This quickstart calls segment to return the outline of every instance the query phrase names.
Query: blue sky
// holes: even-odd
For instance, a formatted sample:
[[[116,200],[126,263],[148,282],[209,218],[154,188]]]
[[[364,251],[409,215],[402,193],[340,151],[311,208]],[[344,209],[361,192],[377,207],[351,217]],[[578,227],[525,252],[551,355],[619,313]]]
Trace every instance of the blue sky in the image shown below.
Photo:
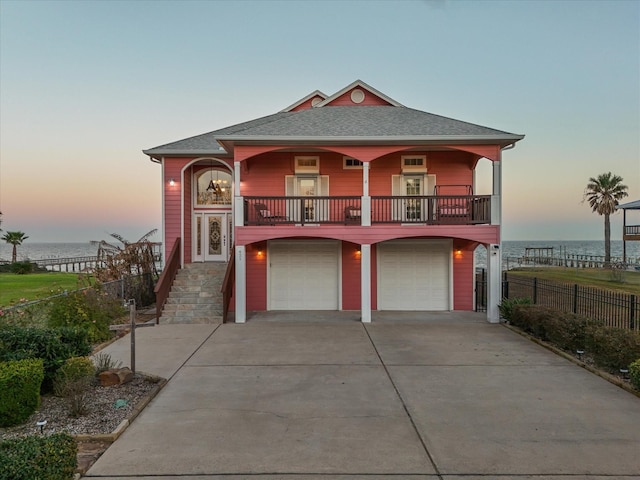
[[[132,240],[161,225],[160,167],[148,160],[141,150],[276,112],[316,89],[331,94],[359,78],[406,106],[527,136],[503,157],[504,239],[511,240],[602,240],[603,220],[580,201],[588,178],[609,171],[622,176],[629,187],[628,201],[640,199],[640,1],[286,1],[282,2],[146,1],[0,1],[0,204],[4,230],[24,230],[30,242],[100,240],[114,231]],[[612,219],[612,239],[621,238],[621,214]]]

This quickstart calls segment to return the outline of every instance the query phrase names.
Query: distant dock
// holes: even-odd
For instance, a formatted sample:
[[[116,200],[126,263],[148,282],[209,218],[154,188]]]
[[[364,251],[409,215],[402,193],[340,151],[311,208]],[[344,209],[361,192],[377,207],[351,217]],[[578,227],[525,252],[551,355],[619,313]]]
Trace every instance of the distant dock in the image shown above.
[[[578,268],[604,268],[606,264],[604,256],[592,255],[559,253],[559,255],[554,255],[554,247],[526,247],[524,256],[520,257],[506,257],[505,265],[508,269],[517,266],[552,266]],[[640,257],[636,258],[628,258],[624,263],[622,257],[615,257],[611,256],[610,265],[619,268],[640,270]]]

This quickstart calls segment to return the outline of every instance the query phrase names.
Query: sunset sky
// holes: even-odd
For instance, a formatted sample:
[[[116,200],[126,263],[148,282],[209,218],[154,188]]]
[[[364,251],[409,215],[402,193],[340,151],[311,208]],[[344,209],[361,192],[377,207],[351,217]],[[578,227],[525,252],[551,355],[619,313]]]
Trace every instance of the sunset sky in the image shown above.
[[[316,89],[331,95],[358,78],[408,107],[527,136],[503,156],[503,231],[505,240],[602,240],[604,221],[582,202],[584,188],[591,176],[610,171],[623,177],[630,193],[625,202],[640,199],[640,1],[283,1],[85,2],[0,0],[0,210],[3,214],[2,229],[27,232],[30,242],[81,242],[104,239],[114,231],[133,241],[152,229],[161,227],[160,166],[150,162],[141,150],[277,112]],[[613,217],[612,238],[621,239],[622,214]]]

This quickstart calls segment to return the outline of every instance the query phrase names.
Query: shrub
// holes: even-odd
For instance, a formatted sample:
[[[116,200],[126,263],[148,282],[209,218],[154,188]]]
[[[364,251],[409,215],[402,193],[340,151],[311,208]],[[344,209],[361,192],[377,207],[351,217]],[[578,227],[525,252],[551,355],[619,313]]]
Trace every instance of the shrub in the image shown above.
[[[22,261],[20,262],[16,262],[12,263],[10,269],[11,273],[18,274],[26,274],[34,272],[38,270],[37,264],[26,261]]]
[[[511,320],[513,309],[515,305],[528,305],[532,303],[532,299],[525,297],[523,298],[503,299],[501,304],[498,306],[501,317],[507,320]]]
[[[631,383],[636,389],[640,390],[640,359],[639,359],[629,365],[629,374]]]
[[[40,403],[40,389],[44,374],[43,363],[41,359],[25,359],[0,363],[0,426],[4,427],[18,424],[24,422],[38,407]]]
[[[64,365],[57,371],[54,386],[54,392],[58,395],[66,398],[68,402],[70,416],[76,418],[88,413],[87,396],[91,383],[94,379],[95,372],[95,368],[92,361],[89,357],[72,357],[66,361]]]
[[[91,343],[97,343],[110,339],[111,333],[108,327],[112,320],[123,316],[127,313],[119,301],[94,288],[73,292],[67,295],[56,298],[52,302],[48,323],[48,327],[76,327],[88,331]]]
[[[77,443],[69,434],[59,433],[48,436],[31,436],[18,439],[7,440],[0,443],[0,480],[69,480],[73,478],[77,465]]]
[[[633,362],[640,357],[640,335],[634,332],[622,329],[600,325],[591,325],[587,330],[585,349],[597,365],[601,367],[617,373],[621,368],[627,368]]]
[[[79,381],[89,383],[91,379],[95,376],[95,368],[92,360],[88,357],[71,357],[65,361],[64,365],[58,369],[55,375],[54,392],[58,395],[64,396],[67,390],[67,385]]]
[[[30,358],[42,358],[44,365],[44,378],[40,391],[44,393],[52,391],[54,377],[56,372],[68,358],[86,355],[90,352],[91,346],[87,343],[82,341],[84,334],[68,329],[35,328],[12,326],[6,326],[0,329],[0,361],[18,360]]]
[[[571,313],[562,312],[558,312],[554,320],[548,322],[545,326],[545,332],[549,341],[559,348],[574,354],[578,350],[585,350],[587,331],[590,325],[596,324],[592,321]]]

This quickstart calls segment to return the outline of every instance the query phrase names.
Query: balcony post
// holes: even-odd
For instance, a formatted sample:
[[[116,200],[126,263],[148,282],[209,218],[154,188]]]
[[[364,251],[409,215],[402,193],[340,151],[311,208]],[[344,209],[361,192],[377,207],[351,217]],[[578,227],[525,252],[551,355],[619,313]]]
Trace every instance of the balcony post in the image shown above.
[[[491,244],[487,246],[487,269],[488,273],[487,284],[487,320],[491,323],[499,323],[499,312],[498,305],[500,304],[502,295],[501,288],[502,284],[501,279],[501,250],[499,244]]]
[[[492,162],[493,170],[493,181],[491,201],[491,225],[501,225],[501,189],[502,185],[501,180],[501,160],[497,160]]]
[[[363,162],[363,195],[361,199],[361,226],[371,226],[371,198],[369,194],[369,171],[370,167],[369,162]]]
[[[235,323],[246,323],[246,247],[243,245],[236,245],[235,250]]]
[[[361,321],[364,323],[371,323],[371,245],[367,244],[363,244],[361,247]]]
[[[233,202],[234,218],[234,226],[244,226],[244,201],[240,190],[241,162],[235,161],[234,164],[234,190],[233,188],[234,196]]]

